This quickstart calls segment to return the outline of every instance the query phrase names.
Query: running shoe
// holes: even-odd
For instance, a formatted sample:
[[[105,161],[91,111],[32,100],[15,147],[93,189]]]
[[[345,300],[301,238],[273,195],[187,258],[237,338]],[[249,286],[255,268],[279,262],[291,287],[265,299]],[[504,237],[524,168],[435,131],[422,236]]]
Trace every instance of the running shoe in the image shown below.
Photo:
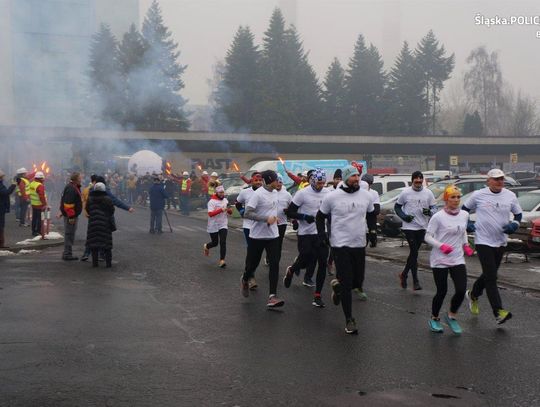
[[[508,311],[503,309],[499,309],[498,312],[498,314],[496,318],[496,323],[499,324],[499,325],[504,323],[508,320],[512,318],[512,313]]]
[[[207,244],[204,244],[203,247],[203,252],[204,256],[209,256],[210,251],[207,247]]]
[[[415,282],[414,282],[413,286],[413,290],[415,291],[422,290],[422,288],[419,282],[417,281]]]
[[[477,315],[479,314],[479,310],[478,299],[473,299],[472,295],[470,290],[467,290],[466,293],[466,297],[468,301],[470,311],[473,315]]]
[[[398,274],[398,277],[400,281],[400,284],[401,288],[406,289],[407,287],[407,279],[403,272]]]
[[[254,277],[253,277],[248,280],[248,284],[249,290],[253,291],[257,290],[258,286],[258,285]]]
[[[80,260],[80,261],[84,262],[88,260],[89,258],[89,256],[85,254],[83,254],[83,255]]]
[[[267,303],[267,307],[269,308],[273,308],[280,307],[284,305],[284,301],[280,299],[276,296],[275,295],[271,295],[268,299]]]
[[[436,319],[430,318],[429,323],[430,330],[435,333],[443,333],[443,327],[438,318]]]
[[[319,296],[315,296],[313,299],[312,304],[313,306],[323,308],[321,307],[325,307],[325,305],[321,297]]]
[[[364,292],[359,288],[352,289],[357,295],[359,299],[359,300],[363,301],[367,301],[367,294]]]
[[[445,317],[445,321],[448,325],[455,335],[461,335],[462,331],[462,329],[456,319],[446,315]]]
[[[294,274],[291,266],[288,266],[286,270],[286,273],[283,280],[283,283],[286,288],[289,288],[291,285],[292,279]]]
[[[267,258],[265,256],[264,260],[264,264],[265,266],[269,266],[269,263]]]
[[[352,335],[355,334],[355,335],[358,334],[358,330],[356,326],[356,323],[354,318],[351,318],[346,321],[345,333]]]
[[[332,293],[332,300],[333,302],[336,306],[340,304],[341,297],[340,299],[341,291],[341,284],[338,279],[334,279],[331,281]]]
[[[226,264],[225,260],[220,260],[218,266],[223,269],[224,268],[226,268]]]
[[[248,282],[243,279],[243,277],[241,277],[241,292],[244,297],[249,297],[249,287]]]
[[[310,288],[315,287],[315,283],[310,279],[306,280],[305,279],[302,283],[302,285],[303,285]]]

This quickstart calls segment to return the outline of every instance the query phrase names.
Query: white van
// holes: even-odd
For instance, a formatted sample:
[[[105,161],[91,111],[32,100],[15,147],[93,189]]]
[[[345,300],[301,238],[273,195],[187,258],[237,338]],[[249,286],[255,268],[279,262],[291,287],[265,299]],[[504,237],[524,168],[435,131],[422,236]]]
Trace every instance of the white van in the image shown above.
[[[411,174],[385,174],[383,175],[375,175],[373,185],[372,183],[371,188],[377,191],[381,195],[389,191],[399,188],[406,187],[411,185]]]

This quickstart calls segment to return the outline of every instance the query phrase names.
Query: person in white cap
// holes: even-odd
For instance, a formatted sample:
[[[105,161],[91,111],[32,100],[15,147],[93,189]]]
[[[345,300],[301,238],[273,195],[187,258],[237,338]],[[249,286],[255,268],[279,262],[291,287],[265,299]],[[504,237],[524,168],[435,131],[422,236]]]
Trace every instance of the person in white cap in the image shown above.
[[[218,178],[218,176],[217,172],[212,172],[208,181],[207,186],[207,192],[208,200],[215,194],[215,190],[221,183]]]
[[[11,187],[6,188],[3,182],[5,174],[1,169],[0,172],[0,248],[5,248],[5,237],[4,233],[5,221],[5,214],[10,211],[10,201],[9,196],[15,189],[17,185],[13,180]]]
[[[331,218],[331,226],[330,245],[333,249],[336,272],[336,279],[331,281],[333,303],[337,306],[341,302],[346,321],[345,332],[349,334],[358,334],[356,322],[352,315],[352,297],[351,292],[354,282],[363,283],[365,268],[366,227],[365,216],[375,210],[372,197],[368,191],[359,188],[360,174],[356,167],[349,165],[342,171],[343,184],[333,192],[327,194],[322,202],[316,217],[316,225],[320,241],[329,242],[325,224],[327,218]]]
[[[203,245],[203,252],[205,256],[209,256],[210,249],[220,244],[220,260],[218,265],[221,269],[226,267],[225,256],[226,258],[226,243],[228,228],[228,218],[227,216],[232,214],[232,209],[228,207],[228,201],[225,197],[224,186],[218,186],[215,193],[207,204],[208,214],[208,219],[207,230],[210,236],[211,241]]]
[[[41,214],[48,206],[44,182],[45,178],[43,172],[39,171],[35,173],[34,180],[28,185],[27,192],[30,199],[30,203],[32,207],[32,236],[38,236],[41,232]]]
[[[191,190],[192,182],[187,171],[184,171],[181,178],[180,183],[180,195],[179,199],[180,203],[180,210],[183,215],[189,216],[190,212],[190,206]]]
[[[485,290],[497,324],[501,324],[512,318],[512,313],[503,308],[502,302],[497,285],[497,274],[507,242],[507,236],[518,230],[522,216],[522,210],[514,193],[504,188],[505,173],[499,169],[491,169],[488,173],[487,187],[473,192],[469,199],[464,203],[463,209],[469,212],[472,210],[476,210],[476,222],[470,225],[469,231],[475,231],[475,246],[482,269],[482,274],[475,282],[472,289],[466,293],[472,315],[479,315],[478,299]],[[514,215],[513,220],[509,222],[510,214]]]

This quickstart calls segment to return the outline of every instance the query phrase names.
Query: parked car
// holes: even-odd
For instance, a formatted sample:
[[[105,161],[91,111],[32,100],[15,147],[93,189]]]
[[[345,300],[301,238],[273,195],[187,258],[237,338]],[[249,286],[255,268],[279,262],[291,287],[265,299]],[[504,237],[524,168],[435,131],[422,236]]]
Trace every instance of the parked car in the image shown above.
[[[523,212],[523,222],[527,222],[535,220],[540,218],[540,189],[532,191],[522,194],[518,197],[518,202],[519,202]]]
[[[437,200],[442,200],[442,194],[447,186],[453,184],[457,186],[462,191],[462,196],[485,187],[486,186],[487,176],[480,176],[482,175],[472,177],[468,176],[457,178],[452,178],[439,181],[428,186],[428,187],[433,193]],[[506,176],[504,184],[506,188],[519,185],[519,183],[512,178]]]
[[[381,225],[386,215],[395,213],[394,208],[395,203],[399,195],[406,187],[402,187],[387,192],[381,195],[380,196],[380,212],[377,218],[378,223]]]
[[[384,174],[374,176],[374,181],[371,188],[377,191],[381,195],[393,190],[411,185],[411,174]]]

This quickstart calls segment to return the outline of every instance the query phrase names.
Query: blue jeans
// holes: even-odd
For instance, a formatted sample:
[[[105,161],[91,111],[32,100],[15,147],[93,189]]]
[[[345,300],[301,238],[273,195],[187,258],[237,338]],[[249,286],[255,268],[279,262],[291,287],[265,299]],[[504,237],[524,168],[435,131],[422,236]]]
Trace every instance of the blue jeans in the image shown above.
[[[162,221],[163,209],[159,209],[155,210],[151,210],[150,231],[156,231],[161,232],[162,230]]]

